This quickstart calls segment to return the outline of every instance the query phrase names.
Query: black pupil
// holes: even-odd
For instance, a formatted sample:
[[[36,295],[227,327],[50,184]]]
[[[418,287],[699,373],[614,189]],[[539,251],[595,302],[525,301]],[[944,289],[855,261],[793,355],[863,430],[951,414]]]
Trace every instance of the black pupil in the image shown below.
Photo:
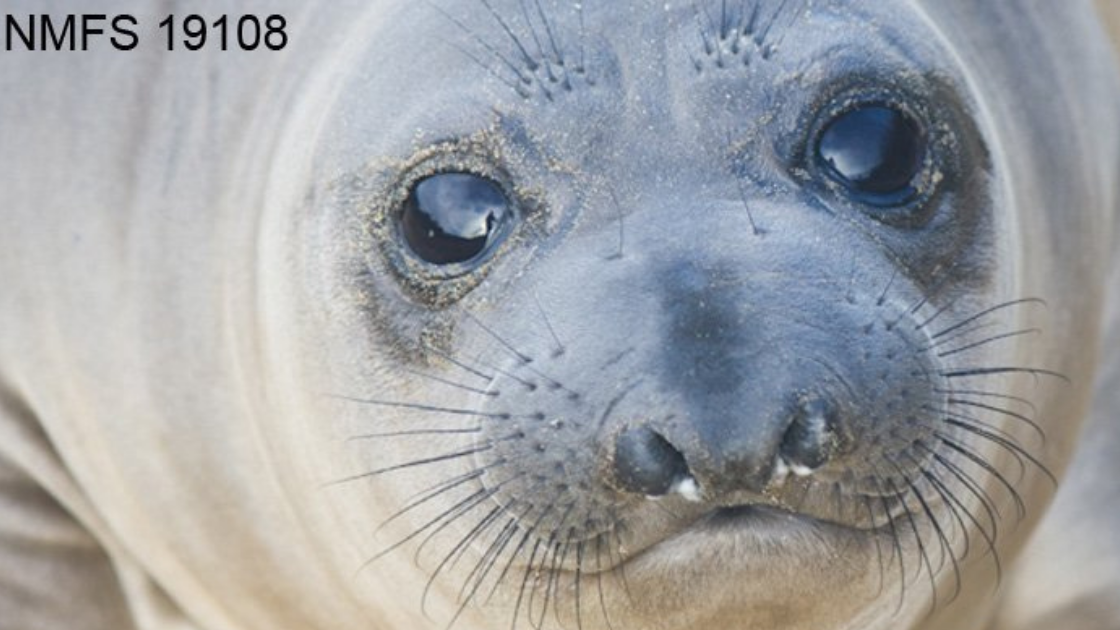
[[[829,123],[822,133],[817,150],[819,157],[834,179],[843,184],[859,201],[882,206],[903,204],[915,195],[914,181],[922,166],[925,152],[925,139],[921,129],[913,119],[894,108],[882,105],[862,106],[842,114]]]
[[[427,262],[439,265],[467,262],[484,253],[509,213],[509,203],[501,188],[493,181],[476,175],[463,173],[441,173],[424,178],[413,187],[404,206],[401,222],[404,237],[414,253]]]

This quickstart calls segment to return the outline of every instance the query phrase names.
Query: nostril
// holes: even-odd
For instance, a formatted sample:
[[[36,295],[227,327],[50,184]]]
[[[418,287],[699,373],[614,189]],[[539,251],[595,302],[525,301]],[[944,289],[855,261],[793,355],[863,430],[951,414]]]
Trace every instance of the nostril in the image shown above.
[[[682,454],[662,436],[648,427],[630,428],[618,435],[615,444],[614,475],[622,490],[652,496],[662,496],[671,493],[677,484],[689,476],[689,469]]]
[[[837,431],[836,413],[832,405],[823,399],[811,398],[800,403],[792,421],[785,433],[779,448],[779,456],[796,475],[807,475],[824,465],[837,454],[840,448],[840,437]]]

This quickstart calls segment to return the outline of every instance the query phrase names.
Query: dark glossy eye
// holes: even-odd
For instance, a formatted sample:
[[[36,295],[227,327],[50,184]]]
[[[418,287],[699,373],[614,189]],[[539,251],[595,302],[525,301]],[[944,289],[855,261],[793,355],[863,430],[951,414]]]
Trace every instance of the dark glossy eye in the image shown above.
[[[926,151],[926,140],[923,128],[909,116],[890,106],[877,104],[863,106],[841,113],[824,127],[816,148],[817,157],[831,178],[846,188],[849,194],[859,202],[882,207],[902,205],[911,200],[917,193],[917,179],[922,170]]]
[[[448,265],[472,260],[489,250],[506,231],[502,230],[512,213],[511,204],[501,187],[490,179],[467,173],[440,173],[423,178],[414,184],[405,202],[400,218],[401,231],[409,246],[418,257],[427,262],[438,265]]]

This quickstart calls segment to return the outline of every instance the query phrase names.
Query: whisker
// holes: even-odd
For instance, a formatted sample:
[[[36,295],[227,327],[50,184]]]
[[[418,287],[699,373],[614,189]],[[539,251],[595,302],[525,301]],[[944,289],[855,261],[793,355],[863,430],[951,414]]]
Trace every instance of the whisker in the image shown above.
[[[746,189],[746,185],[742,177],[736,177],[735,180],[740,201],[744,209],[754,237],[759,237],[765,235],[766,231],[760,228],[756,222],[754,216]],[[726,142],[730,150],[733,149],[733,142],[730,128],[726,132]]]
[[[1005,408],[960,398],[949,398],[946,404],[953,405],[960,405],[985,410],[1018,420],[1028,425],[1036,435],[1042,444],[1046,444],[1046,435],[1042,427],[1030,418],[1024,415]]]
[[[915,330],[922,330],[926,328],[941,316],[953,308],[957,302],[956,300],[952,300],[939,308],[931,315],[926,319],[915,324]]]
[[[923,406],[923,408],[932,413],[942,416],[942,422],[946,419],[952,419],[973,424],[991,431],[1010,441],[1016,441],[1019,439],[1010,432],[994,425],[968,415],[962,412],[955,412],[944,409],[938,409],[928,406]]]
[[[526,81],[526,77],[522,75],[518,69],[510,64],[505,58],[495,51],[492,51],[494,55],[498,57],[500,61],[512,68],[516,74],[518,81],[512,80],[504,76],[488,64],[481,60],[472,52],[465,47],[455,42],[445,42],[481,69],[494,78],[511,89],[520,96],[526,99],[530,97],[531,93],[525,86],[526,83],[531,83],[531,81]]]
[[[368,479],[389,473],[425,465],[449,461],[485,452],[494,448],[490,443],[470,448],[440,455],[389,466],[343,478],[327,483],[326,488],[364,479]]]
[[[1005,438],[994,431],[952,417],[944,419],[947,423],[984,438],[1021,457],[1033,464],[1057,487],[1058,483],[1056,478],[1042,462],[1012,440]]]
[[[613,532],[619,556],[619,562],[615,568],[615,570],[622,584],[628,600],[632,603],[633,599],[632,593],[626,573],[625,559],[621,550],[623,549],[620,529],[616,528]],[[609,553],[612,547],[608,547]]]
[[[473,480],[481,478],[487,469],[499,465],[495,463],[439,483],[423,490],[412,497],[406,505],[381,522],[374,531],[375,535],[380,533],[387,526],[409,512],[444,494]]]
[[[492,45],[468,27],[460,20],[449,13],[440,6],[430,0],[423,0],[426,4],[441,14],[443,17],[451,22],[479,44],[489,53],[515,73],[519,80],[526,84],[530,84],[532,82],[531,78],[523,74],[522,69],[510,60]],[[515,89],[522,89],[516,86]],[[484,67],[489,67],[480,63]]]
[[[967,344],[968,340],[974,338],[983,332],[1001,326],[1003,322],[995,321],[982,321],[956,331],[940,339],[932,340],[926,345],[918,349],[915,354],[919,354],[943,347],[954,342],[964,340]]]
[[[478,591],[496,564],[498,559],[513,538],[517,530],[517,518],[510,518],[487,549],[483,556],[464,581],[459,593],[460,605],[452,621],[458,618],[469,604],[473,601]]]
[[[490,383],[496,378],[495,375],[487,374],[455,358],[449,354],[429,344],[424,344],[424,351],[433,354],[447,361],[453,365],[465,371],[469,374],[476,376]]]
[[[556,349],[552,354],[553,358],[557,358],[563,355],[566,351],[565,345],[561,341],[552,324],[536,293],[533,294],[534,301],[545,325],[556,345]]]
[[[624,215],[622,207],[612,186],[608,185],[607,191],[617,212],[618,223],[619,227],[618,242],[618,249],[616,253],[608,257],[607,260],[618,260],[624,258],[625,230]]]
[[[347,438],[346,442],[366,441],[374,439],[388,438],[409,437],[443,435],[465,435],[476,434],[481,431],[481,427],[469,427],[471,428],[453,429],[432,429],[401,431],[395,432],[363,434]]]
[[[583,630],[582,618],[581,595],[581,581],[583,574],[585,547],[585,541],[579,540],[576,546],[576,563],[574,581],[574,605],[576,616],[576,620],[577,630]]]
[[[992,497],[975,480],[956,464],[922,442],[918,442],[918,445],[928,452],[937,464],[948,470],[980,503],[984,510],[991,528],[990,536],[992,540],[998,539],[998,522],[1002,517]]]
[[[884,556],[881,542],[878,535],[873,535],[872,538],[875,544],[877,558],[879,569],[879,578],[876,596],[882,595],[885,589],[886,579],[885,575],[887,568],[884,562]],[[870,521],[872,531],[877,530],[878,526],[873,508],[869,497],[865,496],[861,498]],[[885,515],[889,519],[890,515]]]
[[[358,572],[362,571],[390,553],[398,549],[426,531],[447,519],[455,520],[464,513],[468,512],[481,502],[492,496],[492,491],[481,489],[453,505],[428,521],[424,524],[407,535],[374,555],[360,566]]]
[[[935,388],[933,391],[937,393],[952,396],[958,395],[1000,399],[1021,404],[1027,407],[1031,413],[1037,415],[1038,409],[1032,402],[1025,398],[1010,395],[1002,393],[979,390],[974,390],[946,389]]]
[[[552,594],[553,581],[558,571],[556,566],[559,550],[558,533],[566,524],[574,508],[574,503],[568,506],[557,525],[550,534],[546,546],[538,572],[537,579],[527,605],[531,624],[536,630],[540,630],[544,624],[550,599]],[[532,617],[533,604],[537,593],[537,588],[540,584],[539,575],[540,570],[544,570],[549,563],[548,577],[544,584],[542,609],[535,622]],[[548,559],[551,554],[552,560],[550,564]]]
[[[954,593],[945,603],[952,603],[961,593],[961,573],[957,557],[944,530],[944,528],[915,482],[903,475],[911,494],[916,497],[929,522],[932,526],[938,538],[940,547],[938,574],[943,569],[947,558],[954,574]],[[960,515],[955,513],[955,508],[949,503],[952,512],[956,518],[960,519]],[[961,519],[962,532],[967,540],[967,532]],[[937,584],[931,580],[931,586],[935,592],[936,597]]]
[[[487,10],[519,51],[528,68],[534,72],[539,68],[539,64],[532,57],[524,46],[522,42],[513,31],[508,24],[494,8],[488,0],[478,0]]]
[[[530,575],[533,573],[534,562],[542,542],[539,538],[534,541],[532,549],[529,555],[529,559],[524,571],[520,587],[516,601],[511,626],[511,630],[516,630],[516,623]],[[530,619],[530,624],[532,623],[531,618],[531,612],[526,612]],[[534,584],[534,592],[536,587]]]
[[[603,569],[601,559],[601,549],[603,541],[603,537],[601,534],[596,536],[596,577],[598,596],[601,611],[608,630],[615,630],[611,621],[605,601],[605,596],[603,588]]]
[[[431,588],[435,581],[445,568],[457,561],[473,541],[492,525],[502,514],[504,509],[500,506],[495,506],[450,550],[438,564],[429,577],[422,593],[420,602],[421,612],[428,617],[427,602]],[[457,612],[446,627],[450,628],[459,617]]]
[[[533,362],[532,358],[519,350],[468,310],[464,309],[460,309],[461,313],[500,345],[506,349],[519,361],[523,364],[529,364]]]
[[[907,521],[915,537],[915,541],[919,549],[920,557],[925,567],[927,575],[930,581],[931,589],[931,596],[930,615],[936,610],[938,597],[936,582],[932,565],[926,545],[917,525],[913,512],[903,499],[901,503]],[[892,479],[887,478],[886,482],[894,495],[901,497],[902,493],[900,492]],[[919,571],[918,575],[920,576],[921,566],[919,564]]]
[[[905,599],[908,576],[906,569],[903,550],[901,542],[901,535],[896,524],[896,519],[891,514],[891,507],[888,499],[888,495],[883,492],[886,481],[876,467],[872,471],[873,479],[877,489],[879,501],[887,520],[891,536],[893,550],[892,555],[898,557],[899,575],[899,597],[894,614],[896,616],[901,613]],[[893,493],[897,499],[897,491]]]
[[[539,0],[534,0],[538,15],[543,25],[553,53],[558,63],[562,68],[565,65],[564,60],[564,55],[558,45],[558,40],[551,23]]]
[[[502,570],[496,579],[483,603],[488,604],[497,592],[512,568],[513,564],[524,549],[527,543],[540,525],[544,515],[548,513],[547,508],[533,525],[528,529],[524,531],[518,543],[511,553]],[[531,511],[533,506],[530,503],[517,519],[519,524],[526,518]]]
[[[1034,368],[1009,366],[1005,367],[975,368],[964,368],[942,372],[941,375],[946,378],[959,378],[977,376],[999,375],[1004,374],[1028,374],[1036,377],[1045,376],[1056,378],[1068,384],[1071,383],[1070,379],[1063,374],[1050,370]]]
[[[956,505],[959,510],[953,510],[960,518],[960,512],[963,512],[965,516],[972,524],[984,539],[989,553],[992,557],[996,573],[996,589],[1002,580],[1002,566],[995,545],[995,539],[989,535],[977,518],[960,500],[936,474],[925,469],[923,473],[934,486],[942,497]],[[966,557],[969,551],[969,536],[965,536],[966,547],[961,557]],[[962,529],[965,527],[962,522]]]
[[[1009,493],[1016,507],[1017,517],[1020,521],[1026,516],[1026,508],[1021,496],[1011,483],[1004,477],[1001,472],[981,457],[942,433],[935,431],[934,435],[946,446],[965,457],[994,477]]]
[[[512,414],[485,412],[480,410],[463,408],[445,407],[416,403],[355,397],[333,394],[324,394],[328,397],[340,400],[362,404],[400,409],[476,417],[504,420],[512,419]]]
[[[468,392],[490,397],[498,397],[501,393],[497,391],[490,391],[473,387],[447,379],[408,368],[402,368],[404,371],[429,380]]]
[[[938,332],[931,335],[931,339],[937,339],[945,335],[961,328],[984,317],[1002,310],[1022,305],[1037,304],[1047,308],[1047,303],[1043,300],[1039,298],[1023,298],[1021,299],[1007,301],[984,310]]]
[[[419,558],[428,544],[432,542],[437,535],[451,525],[451,524],[482,503],[497,495],[498,491],[507,484],[511,483],[524,476],[524,473],[520,473],[502,481],[490,488],[485,489],[485,494],[479,498],[477,502],[452,518],[447,519],[425,536],[414,552],[414,561],[419,565]],[[496,507],[504,512],[505,508],[500,505]]]
[[[1041,334],[1041,329],[1035,328],[1030,328],[992,336],[982,340],[971,343],[965,346],[942,352],[936,355],[940,358],[944,358],[961,353],[1003,340],[1034,334]]]
[[[876,306],[879,307],[883,306],[889,293],[898,277],[899,273],[898,269],[894,268],[887,284],[876,301]]]

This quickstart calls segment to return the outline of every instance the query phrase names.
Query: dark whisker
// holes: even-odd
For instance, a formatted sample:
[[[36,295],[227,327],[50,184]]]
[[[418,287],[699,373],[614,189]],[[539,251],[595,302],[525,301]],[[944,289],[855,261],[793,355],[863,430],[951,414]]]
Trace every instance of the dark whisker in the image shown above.
[[[523,476],[523,472],[504,480],[491,488],[484,489],[484,494],[480,496],[479,500],[452,518],[447,519],[427,534],[417,547],[413,555],[415,563],[419,564],[419,558],[428,544],[432,542],[437,535],[451,525],[454,521],[463,516],[485,501],[497,495],[498,491],[504,486],[515,481]],[[505,508],[499,505],[497,509],[505,513]]]
[[[954,512],[959,516],[961,512],[970,521],[985,541],[988,552],[992,557],[996,574],[996,589],[1002,580],[1002,566],[995,545],[995,540],[984,528],[977,518],[934,472],[926,470],[922,472],[944,499],[957,506]],[[966,548],[962,554],[962,558],[968,555],[968,535],[965,536]]]
[[[956,300],[953,300],[946,304],[945,304],[939,308],[931,315],[926,319],[915,324],[915,330],[922,330],[926,328],[942,315],[952,309],[956,304]]]
[[[1039,460],[1014,441],[1006,438],[986,428],[954,418],[946,418],[945,422],[995,443],[1018,457],[1024,458],[1034,465],[1057,487],[1058,483],[1056,478],[1050,470]]]
[[[980,503],[984,510],[991,528],[990,536],[992,540],[998,539],[998,522],[1002,517],[992,497],[969,475],[959,466],[922,442],[917,442],[919,446],[929,453],[935,462],[950,472]]]
[[[950,390],[935,388],[934,392],[951,396],[956,396],[958,395],[1000,399],[1021,404],[1029,408],[1032,414],[1037,414],[1037,408],[1032,402],[1025,398],[1009,395],[1002,393],[979,390],[968,390],[950,389]]]
[[[910,492],[918,501],[929,522],[932,526],[939,541],[940,549],[938,572],[943,568],[947,558],[951,566],[954,576],[954,593],[945,603],[951,603],[960,595],[962,585],[960,569],[958,559],[940,521],[937,517],[923,494],[914,481],[903,475]],[[937,584],[931,579],[931,585],[936,599]],[[949,503],[952,513],[960,520],[960,515],[955,513],[955,508]],[[961,525],[963,533],[967,541],[967,533],[962,520]],[[891,463],[897,468],[897,464]],[[900,476],[903,471],[899,470]]]
[[[915,354],[932,351],[932,350],[960,340],[967,340],[976,337],[980,332],[1000,326],[1002,322],[994,321],[983,321],[956,331],[940,339],[934,340],[922,348],[919,348]]]
[[[533,298],[538,310],[547,329],[556,345],[556,350],[552,353],[553,359],[561,356],[567,351],[563,343],[562,343],[545,310],[541,304],[538,296],[534,293]]]
[[[428,344],[424,344],[424,350],[437,356],[443,359],[465,371],[484,380],[488,383],[492,382],[496,377],[491,374],[487,374],[477,369],[472,367],[444,352]]]
[[[957,420],[975,425],[988,430],[1008,440],[1017,442],[1018,438],[1010,432],[992,424],[971,416],[959,411],[954,412],[947,409],[938,409],[928,406],[923,406],[922,408],[932,413],[943,417],[942,420],[949,419]],[[1020,470],[1020,474],[1025,471]]]
[[[885,481],[877,470],[873,470],[873,478],[879,493],[879,500],[887,520],[891,536],[893,550],[892,555],[897,556],[899,568],[899,584],[900,588],[899,599],[896,605],[895,615],[900,614],[904,603],[908,578],[905,565],[903,548],[901,542],[901,535],[895,522],[895,518],[891,514],[891,508],[887,495],[883,493],[883,485]]]
[[[482,330],[489,336],[510,352],[516,358],[523,364],[527,364],[532,363],[533,359],[513,346],[513,345],[485,324],[477,317],[469,311],[465,309],[460,309],[460,311],[468,319]]]
[[[931,339],[937,339],[951,332],[959,329],[969,324],[989,315],[1002,310],[1022,305],[1035,304],[1041,305],[1047,308],[1047,303],[1043,300],[1039,298],[1024,298],[1020,299],[1004,302],[984,310],[938,332],[931,335]]]
[[[558,43],[558,39],[550,21],[542,5],[540,0],[534,0],[538,15],[542,23],[555,59],[555,63],[560,67],[563,72],[563,85],[565,89],[571,90],[571,81],[569,76],[565,57]]]
[[[439,483],[425,489],[410,498],[409,503],[381,522],[374,531],[375,534],[379,533],[387,526],[407,513],[446,493],[474,480],[481,478],[487,469],[502,465],[502,462],[496,462]]]
[[[938,358],[943,358],[968,351],[974,349],[999,341],[1018,337],[1033,334],[1041,334],[1041,330],[1037,328],[1030,328],[1002,334],[989,337],[985,339],[971,343],[962,347],[952,349],[944,352],[938,353]]]
[[[501,394],[497,391],[491,391],[469,386],[455,381],[407,368],[402,368],[402,370],[417,376],[442,384],[458,389],[477,394],[490,397],[497,397]]]
[[[876,553],[879,570],[879,578],[876,596],[882,595],[885,588],[887,566],[884,562],[884,557],[881,540],[877,534],[872,536],[876,549]],[[878,529],[878,523],[876,522],[875,513],[869,497],[865,496],[861,498],[871,524],[871,530],[874,531]],[[886,515],[888,519],[891,517]]]
[[[476,426],[467,428],[455,429],[431,429],[365,434],[354,436],[347,438],[347,442],[364,441],[385,438],[411,437],[422,436],[447,435],[465,435],[476,434],[480,432],[481,428]]]
[[[523,98],[529,98],[531,93],[525,86],[525,79],[515,67],[514,69],[520,82],[512,80],[502,75],[496,70],[481,60],[473,53],[463,46],[455,42],[448,42],[450,45],[484,71],[491,76],[514,91]],[[497,55],[502,62],[508,63],[501,55]]]
[[[905,501],[900,500],[907,521],[915,537],[915,541],[918,546],[920,557],[924,566],[931,585],[931,594],[930,615],[936,610],[938,598],[934,569],[924,540],[918,528],[916,520],[912,511]],[[893,494],[901,498],[902,494],[897,487],[892,479],[888,478],[886,481]],[[920,564],[918,576],[922,567]]]
[[[940,293],[940,292],[953,278],[953,274],[943,274],[941,278],[935,282],[928,290],[922,292],[921,298],[911,307],[905,311],[904,315],[915,315],[924,307],[929,304],[932,298]],[[930,323],[933,319],[927,321],[918,327],[922,328]]]
[[[531,78],[523,74],[521,68],[519,67],[484,39],[467,26],[460,20],[453,16],[441,7],[430,0],[424,0],[427,4],[456,26],[482,46],[485,50],[514,72],[518,79],[527,84],[533,82]],[[480,63],[484,67],[489,67]],[[520,89],[519,86],[514,89]]]
[[[498,559],[514,536],[517,530],[517,518],[510,518],[499,532],[482,557],[464,581],[459,593],[460,605],[451,623],[460,616],[465,609],[474,599],[479,589],[495,566]]]
[[[887,284],[876,301],[876,306],[880,307],[884,305],[889,294],[899,274],[897,267],[892,272],[892,274]]]
[[[949,398],[946,404],[953,405],[960,405],[985,410],[1018,420],[1028,425],[1038,437],[1042,444],[1046,444],[1046,436],[1044,430],[1035,422],[1029,417],[1005,408],[960,398]]]
[[[1021,496],[1015,488],[1002,473],[983,458],[952,439],[951,437],[935,431],[934,435],[946,446],[968,459],[994,477],[1009,493],[1015,505],[1018,519],[1022,520],[1026,514],[1026,508]]]
[[[553,594],[552,590],[555,578],[558,572],[557,566],[559,550],[558,533],[566,524],[575,506],[574,504],[570,504],[563,514],[558,524],[550,534],[542,557],[540,569],[543,570],[549,564],[548,576],[544,584],[542,609],[538,618],[534,621],[532,613],[534,601],[537,593],[537,587],[541,585],[539,580],[535,583],[527,605],[529,616],[530,625],[539,630],[543,627],[547,614],[548,606]],[[547,558],[552,557],[551,563]]]
[[[415,529],[410,533],[374,555],[359,567],[359,573],[390,553],[398,549],[431,528],[447,519],[453,521],[463,514],[468,512],[483,501],[492,496],[493,492],[482,489],[461,500],[431,519],[421,526]]]
[[[752,231],[753,236],[758,237],[766,234],[765,230],[761,229],[756,222],[754,216],[746,189],[746,185],[742,177],[736,177],[735,180],[740,201],[743,207]],[[731,129],[726,131],[727,137],[726,141],[729,148],[733,148],[733,143],[731,135]]]
[[[601,558],[602,558],[601,550],[603,542],[603,537],[601,534],[596,536],[596,579],[599,603],[602,614],[608,630],[614,630],[605,601],[605,596],[603,588],[603,570]]]
[[[329,487],[364,479],[368,479],[388,473],[426,465],[449,461],[485,452],[494,447],[490,443],[470,448],[436,456],[424,458],[381,468],[330,482],[325,486]]]
[[[946,371],[940,374],[946,378],[959,378],[977,376],[999,375],[1004,374],[1028,374],[1036,377],[1045,376],[1056,378],[1066,383],[1071,383],[1070,379],[1066,376],[1060,373],[1053,371],[1044,369],[1008,366],[1008,367],[973,368],[964,368]]]
[[[493,413],[472,409],[434,406],[425,404],[354,397],[334,394],[325,394],[331,398],[362,404],[418,411],[487,418],[503,420],[508,420],[512,418],[511,414],[505,413]]]
[[[583,630],[582,619],[581,594],[581,582],[583,574],[585,547],[585,542],[581,540],[576,543],[576,563],[574,581],[574,605],[576,616],[576,620],[577,630]]]
[[[522,578],[521,584],[516,601],[511,626],[511,630],[516,630],[516,625],[523,599],[530,575],[534,573],[534,562],[542,542],[539,538],[534,541],[533,546],[529,555],[529,559],[525,567]],[[527,612],[527,616],[531,618],[531,612]],[[536,585],[533,586],[535,591]]]
[[[621,530],[617,528],[613,532],[615,538],[616,546],[618,550],[619,560],[615,570],[626,594],[628,601],[633,602],[633,598],[632,593],[626,573],[625,560],[622,550]],[[612,547],[608,547],[609,553]]]
[[[534,72],[538,69],[539,65],[528,52],[519,37],[516,35],[508,24],[494,8],[488,0],[478,0],[479,3],[483,5],[516,47],[520,53],[528,68]]]
[[[491,526],[502,514],[504,509],[500,506],[496,506],[481,519],[440,561],[429,577],[422,593],[420,603],[421,612],[427,617],[427,601],[432,585],[445,568],[457,561],[473,541]],[[458,618],[460,614],[455,614],[447,626],[448,629]]]

